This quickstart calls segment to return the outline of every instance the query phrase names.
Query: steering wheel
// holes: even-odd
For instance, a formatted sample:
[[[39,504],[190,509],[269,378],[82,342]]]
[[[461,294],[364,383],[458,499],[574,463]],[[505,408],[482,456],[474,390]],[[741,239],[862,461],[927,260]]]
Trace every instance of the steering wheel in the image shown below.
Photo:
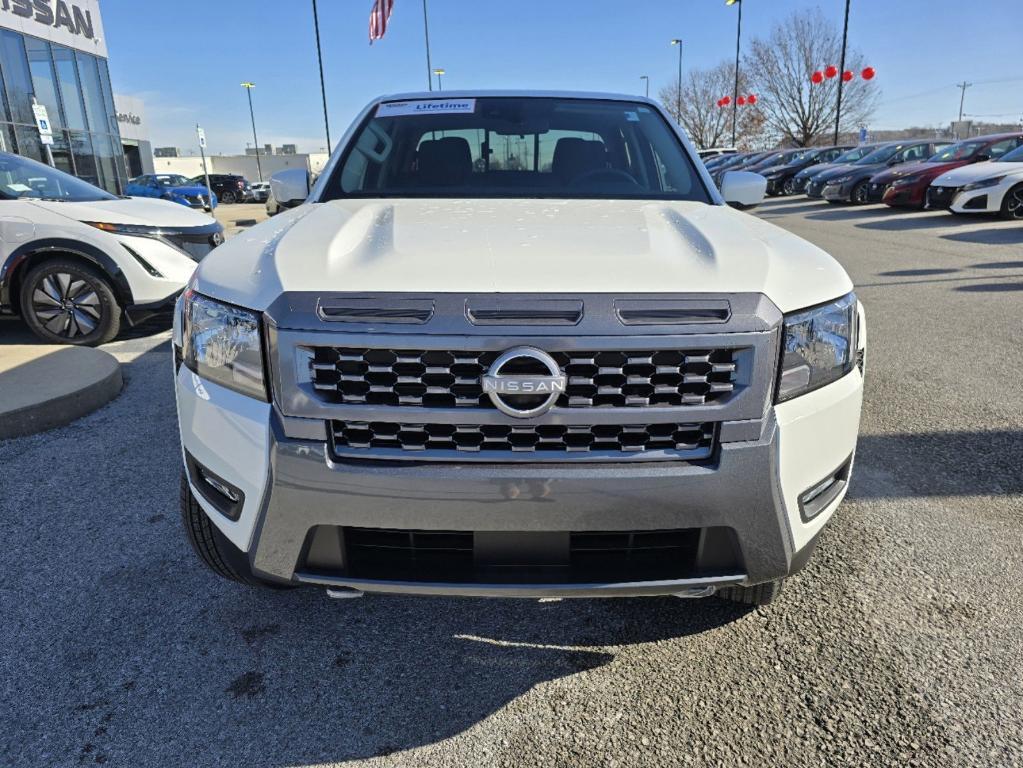
[[[632,175],[620,169],[610,168],[599,168],[585,172],[571,181],[569,186],[579,186],[587,182],[603,180],[611,182],[618,181],[623,181],[638,187],[638,183]]]

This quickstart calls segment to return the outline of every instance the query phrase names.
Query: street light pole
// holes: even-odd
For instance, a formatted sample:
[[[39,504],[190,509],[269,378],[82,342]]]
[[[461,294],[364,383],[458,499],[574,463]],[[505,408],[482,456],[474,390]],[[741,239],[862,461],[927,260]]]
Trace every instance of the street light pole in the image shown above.
[[[433,74],[437,76],[438,91],[442,91],[442,75],[446,74],[446,70],[442,68],[437,68],[433,70]]]
[[[742,0],[726,0],[727,7],[738,3],[738,16],[737,25],[736,48],[735,75],[732,102],[732,139],[731,143],[734,148],[736,143],[737,121],[738,90],[741,32],[742,6]]]
[[[247,91],[250,110],[250,116],[252,124],[253,135],[258,178],[259,182],[263,182],[259,150],[259,144],[256,132],[256,128],[252,100],[251,91],[256,85],[251,82],[244,82],[240,84]]]
[[[318,20],[317,5],[317,0],[312,0],[312,7],[313,11],[317,53],[319,68],[320,79],[327,144],[327,152],[329,155],[331,148],[331,143],[329,127],[329,123],[325,85]]]
[[[645,82],[645,96],[649,99],[649,76],[644,75],[639,78]]]
[[[674,39],[670,42],[672,46],[678,46],[679,55],[678,62],[677,98],[677,119],[681,125],[682,107],[681,108],[682,100],[682,39]]]
[[[846,0],[843,34],[838,83],[835,126],[833,146],[837,146],[839,141],[840,123],[842,100],[842,93],[844,78],[848,29],[850,5],[850,0]]]
[[[430,44],[428,24],[428,19],[427,0],[423,0],[424,30],[426,53],[426,60],[428,75],[428,89],[432,92],[432,73],[430,48]]]

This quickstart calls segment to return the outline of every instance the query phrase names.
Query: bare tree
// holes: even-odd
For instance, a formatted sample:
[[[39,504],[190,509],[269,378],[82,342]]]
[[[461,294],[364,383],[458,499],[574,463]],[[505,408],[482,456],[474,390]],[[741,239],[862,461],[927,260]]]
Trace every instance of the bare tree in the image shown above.
[[[683,77],[681,101],[679,97],[677,81],[659,91],[659,98],[670,114],[678,121],[694,143],[700,148],[706,148],[731,144],[732,107],[717,107],[717,101],[726,95],[731,96],[734,85],[734,63],[724,62],[709,70],[692,69]],[[736,143],[742,148],[749,148],[757,144],[764,124],[764,118],[757,106],[739,106]],[[740,71],[740,94],[748,94],[748,82]],[[682,112],[678,114],[679,102]]]
[[[743,67],[759,98],[758,104],[766,119],[767,129],[783,141],[803,146],[830,142],[835,123],[837,90],[841,75],[813,85],[810,78],[814,72],[839,63],[841,50],[841,30],[825,19],[819,9],[794,13],[774,27],[769,37],[753,39],[743,62]],[[858,74],[864,65],[863,56],[850,46],[846,55],[846,68],[858,75],[842,87],[842,131],[852,131],[869,120],[876,107],[878,88],[874,81],[864,81]]]

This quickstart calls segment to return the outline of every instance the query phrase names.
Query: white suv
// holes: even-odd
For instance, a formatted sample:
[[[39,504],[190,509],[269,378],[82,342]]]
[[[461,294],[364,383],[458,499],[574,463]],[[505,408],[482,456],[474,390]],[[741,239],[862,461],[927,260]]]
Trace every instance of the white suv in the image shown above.
[[[132,324],[161,309],[171,307],[200,260],[223,241],[222,226],[212,218],[169,201],[143,198],[117,197],[73,176],[26,158],[0,152],[0,312],[18,313],[38,337],[46,342],[96,346],[115,338],[124,322]]]
[[[628,96],[519,92],[447,92],[381,98],[359,115],[311,192],[304,171],[284,171],[270,182],[281,203],[305,202],[222,247],[200,264],[175,313],[176,390],[184,465],[180,500],[187,533],[205,565],[231,580],[273,586],[319,585],[336,597],[372,591],[499,596],[718,595],[754,605],[771,601],[785,577],[802,567],[846,491],[857,440],[865,343],[862,311],[843,267],[809,242],[725,204],[752,205],[763,198],[765,181],[754,173],[725,173],[719,194],[688,140],[656,101]]]

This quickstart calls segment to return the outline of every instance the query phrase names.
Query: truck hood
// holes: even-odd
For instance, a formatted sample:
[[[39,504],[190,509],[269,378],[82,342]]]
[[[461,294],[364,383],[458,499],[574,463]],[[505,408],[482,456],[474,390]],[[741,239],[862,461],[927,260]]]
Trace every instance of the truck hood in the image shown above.
[[[201,227],[214,223],[214,218],[170,201],[150,198],[120,198],[112,200],[105,200],[86,202],[65,202],[33,201],[33,205],[78,221],[177,228]]]
[[[944,173],[933,180],[932,184],[936,186],[951,186],[956,187],[997,176],[1010,175],[1017,177],[1023,177],[1023,163],[1017,162],[981,162],[960,167]]]
[[[302,205],[234,237],[203,260],[196,272],[196,289],[217,299],[259,310],[265,309],[283,292],[552,293],[757,292],[766,294],[784,312],[840,297],[853,287],[842,266],[817,247],[781,229],[728,207],[691,202],[622,201],[389,199],[336,201]]]

